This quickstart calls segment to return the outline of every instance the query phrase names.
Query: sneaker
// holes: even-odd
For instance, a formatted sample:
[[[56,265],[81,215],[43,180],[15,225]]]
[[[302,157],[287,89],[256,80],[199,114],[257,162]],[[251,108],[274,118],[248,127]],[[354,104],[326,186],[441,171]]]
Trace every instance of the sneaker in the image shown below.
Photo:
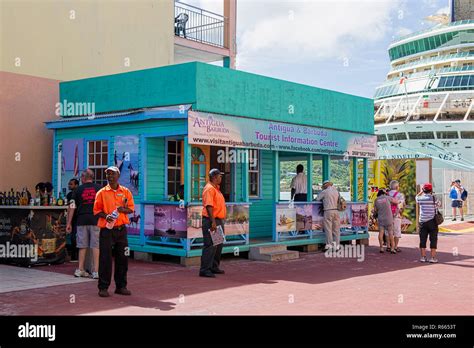
[[[76,269],[74,273],[74,276],[77,277],[89,277],[89,274],[85,271],[81,271],[80,269]]]
[[[131,295],[131,291],[126,288],[122,288],[118,289],[118,287],[115,291],[115,294],[126,295],[128,296]]]
[[[98,272],[92,272],[91,277],[93,279],[98,279],[99,277],[99,276]]]
[[[422,257],[421,257],[419,261],[423,263],[427,262],[427,260],[425,256],[424,256]]]
[[[100,289],[98,294],[99,294],[100,297],[109,297],[110,295],[107,290],[108,289]]]
[[[456,221],[456,218],[453,218],[452,221]]]
[[[429,263],[438,263],[438,260],[435,258],[431,258],[429,261]]]

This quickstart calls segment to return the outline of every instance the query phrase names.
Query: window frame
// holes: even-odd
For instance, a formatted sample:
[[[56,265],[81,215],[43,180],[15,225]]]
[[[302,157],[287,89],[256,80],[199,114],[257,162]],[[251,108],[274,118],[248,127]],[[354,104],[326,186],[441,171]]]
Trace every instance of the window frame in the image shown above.
[[[85,139],[86,149],[87,168],[93,170],[94,174],[94,183],[101,185],[102,188],[107,185],[107,180],[105,176],[105,169],[109,166],[110,146],[110,140],[101,138],[99,139]],[[100,155],[101,161],[100,166],[95,163],[96,159],[96,155]],[[102,179],[98,182],[98,176],[97,174],[100,169],[102,169],[102,173],[101,175]],[[100,152],[96,152],[96,145],[99,141],[101,143],[100,148]],[[94,143],[93,150],[92,154],[90,151],[90,143]],[[104,164],[102,163],[103,155],[106,154],[106,163]],[[104,144],[105,142],[107,146],[107,153],[103,152]],[[94,164],[91,164],[90,159],[91,154],[93,159]]]
[[[175,189],[177,190],[181,184],[181,174],[183,170],[181,166],[182,161],[182,157],[181,150],[178,154],[178,144],[184,139],[174,138],[165,138],[165,154],[166,152],[165,161],[165,199],[168,200],[171,194],[169,191],[168,186],[170,182],[169,174],[168,172],[170,169],[175,170],[179,170],[178,184],[176,184],[176,176],[174,181]],[[176,143],[175,152],[171,153],[169,151],[169,142],[172,141]],[[175,156],[175,166],[169,167],[169,156],[170,154]]]
[[[257,169],[250,169],[250,152],[249,153],[248,174],[248,193],[249,199],[261,199],[262,197],[262,192],[261,188],[262,184],[261,179],[261,150],[255,149],[249,149],[249,151],[255,151],[254,153],[256,153],[257,157]],[[250,186],[251,188],[251,173],[256,173],[257,175],[257,194],[252,196]]]

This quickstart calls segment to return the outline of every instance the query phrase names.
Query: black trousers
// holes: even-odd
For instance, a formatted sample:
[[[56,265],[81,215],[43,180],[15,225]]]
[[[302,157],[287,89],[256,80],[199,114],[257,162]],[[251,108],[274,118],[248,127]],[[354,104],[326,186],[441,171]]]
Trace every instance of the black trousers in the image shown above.
[[[213,245],[211,236],[209,230],[212,224],[210,218],[202,216],[202,230],[204,242],[204,246],[202,251],[200,272],[202,273],[211,271],[211,269],[218,269],[219,267],[223,245],[224,244],[220,244],[216,246]],[[224,232],[224,224],[223,220],[216,218],[216,225],[220,225]]]
[[[303,202],[307,201],[307,194],[295,194],[294,197],[294,201],[297,202]]]
[[[435,219],[433,219],[426,222],[421,222],[420,224],[420,228],[419,232],[420,236],[420,248],[426,248],[427,240],[427,239],[429,235],[430,243],[430,249],[437,249],[438,231],[438,226],[436,223]]]
[[[114,228],[110,230],[106,228],[101,228],[99,240],[99,276],[98,289],[108,289],[111,283],[112,271],[112,258],[115,257],[115,263],[114,278],[117,289],[126,288],[127,284],[128,256],[125,254],[128,246],[127,229],[124,227],[120,229]]]

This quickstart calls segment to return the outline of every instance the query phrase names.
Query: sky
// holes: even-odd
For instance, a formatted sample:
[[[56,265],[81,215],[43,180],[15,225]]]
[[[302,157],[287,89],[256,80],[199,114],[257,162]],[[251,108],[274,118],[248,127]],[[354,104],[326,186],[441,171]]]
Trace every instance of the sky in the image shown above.
[[[435,24],[424,19],[430,15],[449,12],[449,0],[237,0],[237,69],[254,73],[370,98],[378,85],[382,84],[390,67],[387,48],[395,38],[431,27]],[[223,14],[223,0],[183,0],[181,1],[216,13]]]

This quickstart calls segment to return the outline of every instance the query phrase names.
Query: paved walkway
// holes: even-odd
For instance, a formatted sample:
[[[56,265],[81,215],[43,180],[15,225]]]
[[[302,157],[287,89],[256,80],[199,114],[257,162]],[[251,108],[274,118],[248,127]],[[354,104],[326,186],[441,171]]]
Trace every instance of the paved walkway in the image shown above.
[[[235,258],[226,258],[222,264],[227,273],[215,279],[197,277],[198,267],[186,268],[178,265],[161,262],[148,263],[131,260],[129,270],[129,287],[133,294],[129,297],[114,295],[109,298],[97,297],[96,281],[81,281],[76,283],[72,274],[76,265],[69,263],[61,265],[24,269],[12,266],[0,267],[1,284],[15,273],[20,281],[41,270],[49,275],[41,275],[36,289],[5,292],[0,296],[0,314],[13,315],[196,315],[204,314],[307,315],[389,315],[474,314],[474,233],[453,234],[439,234],[439,264],[422,264],[418,262],[418,237],[414,235],[404,235],[401,242],[403,252],[396,255],[378,253],[375,234],[371,234],[371,246],[366,248],[364,262],[346,258],[342,259],[326,258],[323,253],[301,253],[301,259],[276,263],[258,262]],[[71,281],[65,285],[53,282],[59,275],[61,279],[68,276]]]
[[[440,227],[440,231],[445,232],[459,233],[474,232],[474,216],[466,216],[464,221],[461,221],[459,217],[456,221],[452,221],[452,219],[448,217],[446,217],[444,222]]]

